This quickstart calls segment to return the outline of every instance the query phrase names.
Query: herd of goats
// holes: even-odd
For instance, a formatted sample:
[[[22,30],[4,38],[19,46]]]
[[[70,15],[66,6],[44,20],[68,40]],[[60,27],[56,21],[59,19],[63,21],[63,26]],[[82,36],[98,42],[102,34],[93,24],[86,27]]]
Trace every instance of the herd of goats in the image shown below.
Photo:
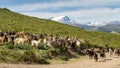
[[[1,43],[3,43],[8,42],[13,44],[14,45],[24,45],[26,43],[32,46],[32,47],[36,47],[37,48],[41,42],[42,43],[49,45],[47,46],[52,46],[56,48],[65,47],[69,49],[75,49],[80,50],[81,44],[82,43],[88,42],[87,40],[83,39],[76,39],[78,38],[74,39],[69,37],[60,37],[59,35],[55,35],[55,36],[51,34],[47,35],[49,34],[36,34],[38,35],[34,34],[26,33],[23,31],[16,32],[12,31],[2,32],[4,31],[0,30],[0,39]],[[89,57],[90,58],[94,57],[96,62],[98,59],[98,54],[100,54],[100,57],[104,57],[104,58],[106,57],[105,52],[109,52],[110,56],[112,55],[112,52],[115,54],[119,55],[120,52],[119,49],[113,48],[115,49],[101,48],[89,48],[91,49],[86,49],[85,52]]]
[[[59,35],[55,35],[55,36],[51,34],[47,35],[49,34],[36,34],[38,35],[34,34],[26,33],[23,31],[16,32],[12,31],[7,30],[9,31],[5,32],[2,32],[4,31],[0,30],[0,41],[3,43],[8,42],[13,44],[14,45],[22,45],[26,43],[32,46],[32,47],[36,47],[37,48],[40,43],[43,43],[49,45],[47,46],[59,47],[57,48],[61,47],[74,48],[72,49],[77,48],[78,48],[79,50],[80,46],[81,41],[83,43],[87,41],[84,39],[74,39],[67,37],[60,37]]]

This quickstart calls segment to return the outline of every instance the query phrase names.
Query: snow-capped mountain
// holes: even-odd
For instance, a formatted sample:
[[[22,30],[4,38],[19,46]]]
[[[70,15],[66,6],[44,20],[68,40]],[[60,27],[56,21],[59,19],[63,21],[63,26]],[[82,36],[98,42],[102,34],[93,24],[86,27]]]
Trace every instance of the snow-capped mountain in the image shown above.
[[[103,26],[107,24],[106,22],[90,22],[86,25],[91,26]]]
[[[99,26],[102,27],[100,26],[111,25],[120,25],[120,21],[114,21],[110,22],[90,22],[86,24],[89,26]]]
[[[76,23],[75,22],[75,21],[71,19],[67,16],[56,16],[58,17],[54,17],[48,18],[51,20],[63,23],[68,24]]]
[[[107,22],[107,24],[103,26],[99,26],[95,31],[98,31],[109,32],[115,33],[116,32],[120,33],[120,21],[114,21],[110,22]],[[113,32],[113,31],[114,31],[115,32]]]
[[[48,19],[51,20],[59,22],[70,25],[75,26],[81,28],[83,28],[87,30],[99,31],[108,32],[113,32],[111,31],[119,32],[120,34],[120,21],[104,22],[89,22],[85,24],[76,23],[75,21],[71,19],[67,16],[60,16],[56,17],[52,17]]]
[[[120,21],[111,21],[113,22],[110,22],[106,25],[120,25]]]

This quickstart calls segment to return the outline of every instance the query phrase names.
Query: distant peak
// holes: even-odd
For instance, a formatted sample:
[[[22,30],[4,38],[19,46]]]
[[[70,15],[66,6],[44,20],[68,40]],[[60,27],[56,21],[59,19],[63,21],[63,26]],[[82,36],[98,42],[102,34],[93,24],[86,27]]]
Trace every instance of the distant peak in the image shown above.
[[[107,24],[104,22],[90,22],[86,25],[91,26],[103,26]]]
[[[67,16],[66,16],[62,15],[64,16],[59,16],[48,18],[51,20],[63,23],[67,24],[71,24],[74,23],[74,20],[72,20]]]

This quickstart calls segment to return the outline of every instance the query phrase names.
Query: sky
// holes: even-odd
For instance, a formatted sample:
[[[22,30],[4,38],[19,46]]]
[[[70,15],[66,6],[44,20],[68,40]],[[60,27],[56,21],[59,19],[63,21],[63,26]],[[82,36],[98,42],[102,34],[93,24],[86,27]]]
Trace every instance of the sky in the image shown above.
[[[120,0],[0,0],[0,8],[7,8],[15,12],[16,12],[27,15],[41,18],[45,18],[47,19],[51,17],[62,16],[67,16],[79,23],[86,24],[84,23],[93,22],[105,22],[116,21],[116,20],[120,21]]]

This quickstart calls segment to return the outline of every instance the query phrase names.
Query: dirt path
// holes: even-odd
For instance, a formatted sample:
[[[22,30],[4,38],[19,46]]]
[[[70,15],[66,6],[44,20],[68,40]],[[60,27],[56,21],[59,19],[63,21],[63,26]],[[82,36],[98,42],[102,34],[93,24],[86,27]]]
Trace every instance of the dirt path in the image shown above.
[[[117,57],[113,57],[111,58],[107,56],[106,61],[104,62],[101,61],[101,59],[99,59],[99,62],[94,62],[94,60],[90,60],[88,59],[79,61],[66,64],[58,64],[44,65],[20,65],[16,64],[18,65],[12,64],[2,64],[1,63],[0,68],[120,68],[120,56],[119,58]]]

